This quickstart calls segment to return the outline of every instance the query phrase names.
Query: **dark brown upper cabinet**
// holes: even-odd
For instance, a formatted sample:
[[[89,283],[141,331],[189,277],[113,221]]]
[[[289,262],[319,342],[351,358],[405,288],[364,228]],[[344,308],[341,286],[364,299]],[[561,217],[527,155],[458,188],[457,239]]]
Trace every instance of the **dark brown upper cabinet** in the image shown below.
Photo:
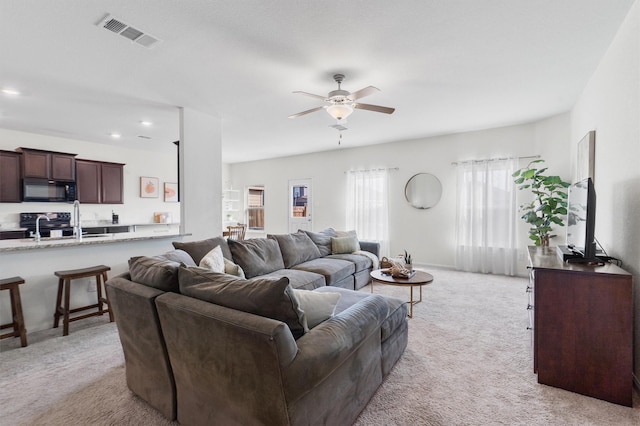
[[[123,168],[124,164],[94,161],[90,160],[76,160],[77,177],[76,181],[77,187],[77,198],[81,203],[94,204],[123,204]]]
[[[0,151],[0,202],[13,203],[18,203],[22,202],[21,191],[21,156],[18,152],[4,151]]]
[[[75,181],[76,177],[75,154],[64,153],[49,151],[26,148],[18,148],[22,153],[22,169],[23,177],[36,178],[41,178],[62,181]]]

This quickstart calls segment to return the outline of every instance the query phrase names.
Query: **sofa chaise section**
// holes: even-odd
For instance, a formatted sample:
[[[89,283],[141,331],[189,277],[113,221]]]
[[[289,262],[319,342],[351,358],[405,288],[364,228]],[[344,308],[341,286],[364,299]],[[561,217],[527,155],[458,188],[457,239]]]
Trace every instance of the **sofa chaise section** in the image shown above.
[[[288,425],[331,424],[352,424],[382,382],[382,373],[380,329],[388,313],[387,303],[381,296],[371,295],[322,323],[296,341],[287,326],[279,321],[239,311],[178,294],[166,293],[156,299],[162,330],[165,338],[177,389],[178,421],[185,424],[267,424]]]

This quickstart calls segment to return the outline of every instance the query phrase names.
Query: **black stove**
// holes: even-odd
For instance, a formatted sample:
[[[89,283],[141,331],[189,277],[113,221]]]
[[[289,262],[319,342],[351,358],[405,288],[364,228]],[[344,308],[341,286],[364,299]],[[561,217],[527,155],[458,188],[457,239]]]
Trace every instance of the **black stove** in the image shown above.
[[[44,213],[20,213],[20,228],[27,228],[30,234],[36,232],[36,220],[41,215],[46,215],[50,220],[40,219],[39,223],[40,227],[40,233],[42,237],[49,237],[51,230],[61,230],[64,237],[67,236],[73,235],[73,230],[70,224],[71,222],[71,212],[48,212]]]

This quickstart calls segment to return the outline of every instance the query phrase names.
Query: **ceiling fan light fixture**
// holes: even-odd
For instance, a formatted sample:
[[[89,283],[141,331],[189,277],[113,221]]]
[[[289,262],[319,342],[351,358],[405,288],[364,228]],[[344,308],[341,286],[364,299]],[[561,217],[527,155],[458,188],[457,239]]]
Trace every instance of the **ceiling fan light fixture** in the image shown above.
[[[327,112],[334,118],[337,120],[341,120],[347,117],[353,112],[353,108],[351,106],[344,104],[334,104],[326,108]]]

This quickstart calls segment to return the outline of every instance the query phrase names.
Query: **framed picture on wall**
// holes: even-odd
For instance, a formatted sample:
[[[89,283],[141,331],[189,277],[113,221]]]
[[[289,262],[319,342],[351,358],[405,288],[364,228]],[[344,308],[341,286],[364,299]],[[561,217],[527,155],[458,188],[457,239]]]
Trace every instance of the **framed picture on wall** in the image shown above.
[[[595,131],[590,131],[578,142],[577,151],[576,176],[575,181],[577,182],[590,177],[595,182],[594,176],[595,164]]]
[[[140,177],[140,198],[159,198],[159,179],[155,177]]]
[[[167,202],[178,202],[178,196],[177,183],[164,182],[164,201]]]

